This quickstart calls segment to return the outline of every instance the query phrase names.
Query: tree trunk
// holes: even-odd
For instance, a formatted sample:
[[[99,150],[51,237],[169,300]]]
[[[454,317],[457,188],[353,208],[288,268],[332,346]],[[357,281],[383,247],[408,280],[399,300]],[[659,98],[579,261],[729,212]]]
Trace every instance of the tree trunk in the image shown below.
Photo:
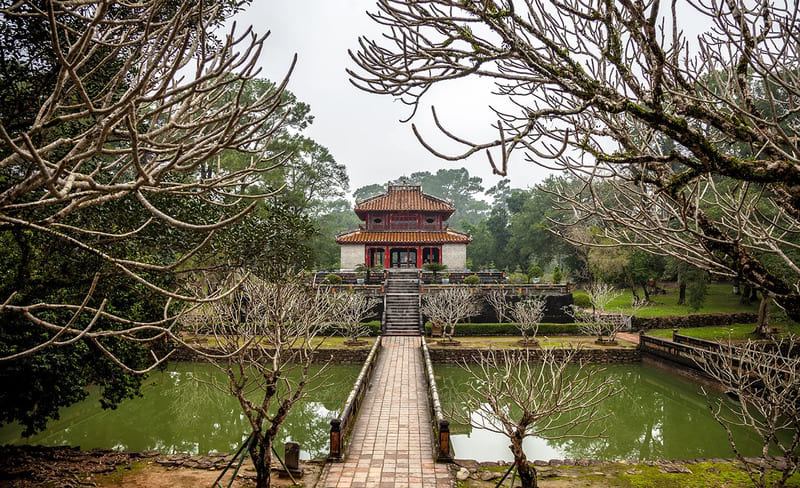
[[[769,321],[770,297],[765,296],[763,292],[759,307],[758,320],[754,334],[760,338],[767,338],[771,336]]]
[[[686,293],[687,283],[684,281],[679,281],[679,295],[677,303],[679,305],[685,305],[686,297]]]
[[[643,291],[645,299],[645,303],[649,303],[650,301],[650,295],[647,286],[649,285],[645,284],[643,286]]]
[[[515,434],[511,439],[512,444],[510,447],[514,456],[516,465],[522,488],[537,488],[537,473],[535,467],[529,464],[522,447],[522,435]]]
[[[629,285],[632,291],[633,299],[637,302],[639,301],[639,297],[637,292],[636,290],[636,286],[632,276],[628,273],[626,273],[626,276],[628,280]]]
[[[746,305],[751,303],[751,288],[748,284],[744,284],[742,287],[742,291],[740,299],[740,303]]]
[[[270,484],[271,447],[271,440],[266,436],[257,435],[256,439],[250,447],[249,452],[256,471],[256,488],[269,488]]]

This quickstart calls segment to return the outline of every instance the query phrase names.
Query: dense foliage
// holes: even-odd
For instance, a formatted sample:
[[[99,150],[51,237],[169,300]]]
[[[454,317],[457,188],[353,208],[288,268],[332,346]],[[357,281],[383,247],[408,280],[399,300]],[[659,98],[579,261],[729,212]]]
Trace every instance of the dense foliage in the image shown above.
[[[308,108],[278,84],[254,78],[248,68],[234,63],[205,68],[204,86],[187,82],[170,87],[177,101],[147,85],[168,79],[170,70],[158,70],[157,52],[173,65],[195,58],[191,51],[201,45],[214,55],[232,47],[209,33],[243,4],[225,0],[197,6],[172,2],[142,2],[135,5],[44,2],[3,2],[0,23],[0,124],[3,130],[0,152],[0,298],[0,385],[0,423],[21,421],[27,435],[44,428],[48,419],[58,418],[58,408],[85,398],[88,384],[101,386],[101,405],[112,408],[123,399],[136,395],[144,376],[133,372],[146,370],[170,350],[164,334],[173,323],[163,320],[179,307],[169,294],[193,294],[199,271],[213,271],[219,276],[246,270],[264,278],[283,273],[288,266],[307,266],[313,225],[296,208],[313,203],[315,195],[307,191],[253,203],[245,197],[271,191],[289,179],[289,172],[270,171],[270,158],[291,156],[287,168],[310,162],[333,165],[328,151],[298,134],[312,121]],[[81,32],[97,19],[85,14],[97,14],[100,20],[90,28],[125,30],[129,43],[90,44],[85,59],[78,45],[66,42],[66,32]],[[189,103],[189,121],[174,120],[181,104],[200,94],[207,105]],[[129,96],[128,116],[116,120],[118,111],[102,109],[122,103]],[[160,33],[177,40],[162,51],[152,48],[162,40]],[[172,113],[158,112],[159,102],[173,107]],[[243,36],[257,47],[263,38]],[[136,55],[143,65],[126,65]],[[148,101],[136,94],[147,91]],[[261,142],[274,144],[262,150]],[[52,180],[43,177],[52,169]]]

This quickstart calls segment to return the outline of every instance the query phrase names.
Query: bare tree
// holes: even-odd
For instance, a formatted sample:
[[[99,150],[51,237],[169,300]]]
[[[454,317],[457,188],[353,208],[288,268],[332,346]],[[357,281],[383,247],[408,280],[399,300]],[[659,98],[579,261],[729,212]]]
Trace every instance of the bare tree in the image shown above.
[[[440,324],[443,329],[444,342],[454,342],[453,335],[457,323],[478,313],[477,304],[475,298],[466,287],[453,287],[426,294],[422,298],[421,312],[435,324]]]
[[[134,284],[166,299],[163,320],[136,322],[91,300],[101,284],[97,277],[78,301],[30,303],[16,293],[0,298],[0,312],[19,314],[51,334],[46,341],[3,358],[7,360],[28,355],[47,347],[89,341],[122,367],[128,368],[103,346],[102,340],[117,338],[141,341],[173,336],[172,325],[180,312],[174,302],[202,303],[222,296],[194,296],[152,278],[159,273],[187,272],[218,231],[242,218],[270,192],[252,191],[260,176],[279,165],[284,156],[265,153],[268,142],[284,125],[281,96],[288,78],[255,100],[244,99],[244,85],[258,73],[257,61],[266,35],[232,29],[221,41],[209,33],[219,25],[225,2],[180,2],[168,5],[156,0],[120,5],[103,0],[81,1],[20,1],[1,11],[4,18],[34,18],[48,32],[54,57],[53,82],[32,120],[9,128],[0,121],[0,169],[6,177],[0,191],[0,232],[25,232],[59,242],[79,254],[93,256]],[[115,252],[159,225],[163,235],[175,235],[176,250],[186,234],[194,236],[178,253],[132,257]],[[125,202],[125,211],[146,218],[109,223],[92,212],[114,203]],[[249,162],[228,171],[219,165],[219,157],[227,150],[250,153]],[[215,210],[204,214],[190,211],[201,206]],[[72,319],[52,320],[53,315],[70,314]],[[113,328],[97,326],[100,321],[115,323]],[[154,355],[151,368],[165,359]]]
[[[364,343],[358,339],[369,332],[368,328],[362,324],[363,320],[370,316],[380,300],[374,297],[368,297],[361,293],[353,292],[346,292],[338,295],[336,299],[336,321],[338,326],[347,338],[345,344],[356,345]]]
[[[524,438],[534,436],[549,439],[602,436],[603,431],[592,426],[610,414],[600,412],[598,407],[603,400],[620,391],[612,378],[603,375],[603,368],[587,367],[581,362],[571,365],[579,349],[545,349],[534,352],[527,350],[503,350],[499,357],[495,351],[481,354],[478,366],[464,365],[463,368],[472,376],[464,392],[459,394],[461,403],[466,406],[466,412],[454,411],[449,414],[455,421],[504,435],[509,438],[514,459],[523,488],[537,487],[537,473],[535,467],[529,463],[523,448]]]
[[[486,300],[495,311],[499,322],[501,323],[505,321],[509,320],[509,312],[511,308],[511,305],[508,300],[507,292],[501,288],[493,288],[488,291],[485,296]]]
[[[274,439],[294,404],[315,388],[308,386],[324,372],[324,367],[312,375],[309,368],[315,351],[323,341],[314,341],[324,327],[329,325],[337,306],[324,291],[312,289],[294,280],[278,283],[266,283],[251,277],[242,283],[240,291],[226,298],[213,302],[217,320],[210,324],[215,348],[206,351],[205,358],[224,373],[227,383],[217,383],[212,375],[208,381],[220,390],[236,398],[250,425],[252,440],[248,450],[257,472],[256,487],[265,488],[270,485],[270,466]],[[299,372],[295,380],[289,373],[293,371]]]
[[[709,407],[714,417],[726,431],[732,447],[754,485],[760,487],[782,487],[793,474],[797,472],[800,459],[800,402],[800,353],[796,336],[790,336],[774,342],[759,342],[749,341],[739,346],[729,346],[720,352],[707,352],[699,363],[706,373],[721,384],[727,393],[732,394],[738,401],[709,401]],[[760,462],[754,463],[739,450],[736,440],[730,428],[731,424],[741,426],[754,430],[761,442]],[[774,448],[782,457],[776,465],[770,464],[770,453]],[[772,482],[766,478],[773,466],[782,474]]]
[[[634,310],[630,316],[619,312],[608,310],[609,304],[621,295],[613,286],[600,282],[595,282],[587,291],[593,310],[585,310],[573,305],[567,307],[566,312],[572,316],[582,334],[596,336],[599,344],[615,344],[617,333],[627,328],[638,306],[639,301],[633,304]]]
[[[444,154],[427,142],[414,126],[418,139],[434,154],[452,161],[485,151],[495,172],[504,175],[519,151],[525,160],[569,173],[578,190],[557,190],[562,205],[576,217],[563,225],[595,223],[611,244],[634,245],[653,253],[668,254],[717,275],[742,280],[764,292],[793,318],[800,318],[800,263],[796,260],[800,237],[800,127],[797,116],[800,85],[799,5],[794,1],[651,2],[579,0],[551,1],[543,0],[417,1],[381,0],[371,18],[386,28],[379,40],[360,39],[360,51],[350,54],[361,70],[349,72],[355,84],[368,92],[391,95],[412,106],[411,119],[431,86],[460,78],[478,76],[493,80],[498,102],[492,104],[491,137],[474,141],[451,132],[433,110],[433,120],[440,131],[463,150]],[[700,33],[684,32],[683,22],[690,17]]]
[[[543,297],[537,297],[532,299],[522,300],[515,304],[511,312],[515,324],[522,334],[522,340],[519,342],[523,345],[534,345],[538,344],[536,337],[540,323],[544,315],[547,300]]]

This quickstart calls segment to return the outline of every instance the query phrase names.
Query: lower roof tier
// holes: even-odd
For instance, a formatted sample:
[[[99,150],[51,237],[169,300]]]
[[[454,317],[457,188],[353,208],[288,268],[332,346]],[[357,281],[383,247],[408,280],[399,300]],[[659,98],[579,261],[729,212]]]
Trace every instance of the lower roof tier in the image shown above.
[[[472,238],[468,234],[449,229],[442,231],[366,231],[361,229],[339,234],[336,238],[337,244],[396,244],[400,243],[405,244],[431,244],[456,243],[467,244],[471,242]]]

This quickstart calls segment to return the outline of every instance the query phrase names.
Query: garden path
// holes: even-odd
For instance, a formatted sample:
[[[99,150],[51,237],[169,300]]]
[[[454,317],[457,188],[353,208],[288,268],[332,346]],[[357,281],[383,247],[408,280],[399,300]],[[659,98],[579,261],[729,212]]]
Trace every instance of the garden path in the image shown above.
[[[618,332],[617,335],[618,338],[628,341],[633,343],[638,344],[640,343],[640,337],[638,333]]]
[[[354,487],[358,488],[402,486],[412,488],[449,488],[454,485],[448,465],[434,462],[432,431],[422,357],[420,349],[420,337],[384,336],[381,353],[373,375],[371,386],[365,396],[354,427],[343,463],[327,463],[317,486],[323,488]]]

